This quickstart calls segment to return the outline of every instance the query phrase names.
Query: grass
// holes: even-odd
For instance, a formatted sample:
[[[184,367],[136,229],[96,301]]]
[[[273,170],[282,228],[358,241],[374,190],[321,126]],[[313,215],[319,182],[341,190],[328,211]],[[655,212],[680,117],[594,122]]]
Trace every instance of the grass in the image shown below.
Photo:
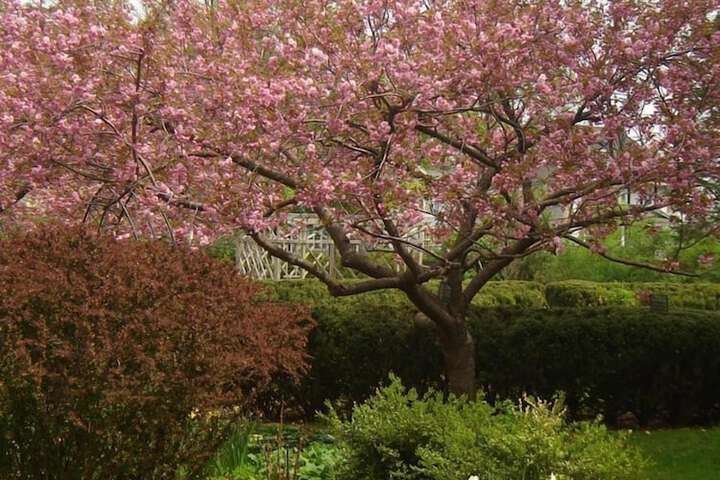
[[[631,437],[631,443],[638,447],[652,463],[644,480],[709,480],[720,479],[720,427],[705,429],[699,428],[687,429],[662,430],[646,432],[642,431],[635,432]]]

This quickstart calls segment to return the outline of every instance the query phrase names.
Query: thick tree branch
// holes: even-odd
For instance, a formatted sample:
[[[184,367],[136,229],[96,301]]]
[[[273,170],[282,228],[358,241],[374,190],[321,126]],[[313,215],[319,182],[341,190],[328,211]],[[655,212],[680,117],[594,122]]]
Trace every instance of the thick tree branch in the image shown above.
[[[451,332],[464,320],[454,318],[435,295],[423,286],[415,283],[411,283],[404,286],[402,289],[415,306],[439,327],[443,332]]]
[[[234,163],[251,172],[259,174],[261,176],[279,183],[293,189],[297,189],[300,185],[300,182],[293,178],[280,172],[259,164],[239,154],[227,154],[215,152],[196,152],[188,155],[201,158],[229,158]]]
[[[175,197],[168,193],[157,193],[157,197],[161,200],[167,203],[167,204],[180,207],[185,208],[199,212],[204,212],[208,208],[202,203],[186,199]]]
[[[335,283],[328,273],[323,270],[313,263],[307,261],[295,256],[291,253],[276,245],[264,238],[259,233],[249,230],[248,234],[257,245],[273,256],[293,265],[303,269],[317,278],[327,285],[334,285]]]
[[[472,300],[484,285],[489,281],[499,272],[513,261],[516,255],[520,254],[534,245],[538,240],[534,238],[528,237],[517,241],[516,243],[503,249],[500,255],[504,256],[490,262],[472,279],[463,292],[463,301],[468,306]]]
[[[238,154],[233,154],[229,156],[234,163],[250,171],[294,189],[298,188],[299,182],[289,176],[277,171],[261,165]]]
[[[346,296],[378,290],[392,288],[400,288],[403,283],[402,279],[398,276],[367,280],[351,284],[344,284],[339,282],[334,279],[326,272],[313,263],[306,261],[275,245],[255,232],[249,232],[248,234],[256,244],[271,255],[293,265],[303,269],[324,283],[333,296]]]
[[[294,197],[281,201],[276,204],[271,206],[264,212],[263,216],[267,218],[271,216],[278,211],[284,208],[292,205],[296,205],[298,203],[296,198]]]
[[[453,139],[437,131],[436,129],[437,128],[419,124],[414,128],[418,131],[438,140],[443,143],[452,146],[461,152],[467,154],[470,158],[484,166],[489,167],[494,169],[498,169],[498,165],[484,152],[478,148],[459,140]]]
[[[314,211],[320,220],[340,255],[341,263],[344,267],[352,268],[373,278],[381,278],[396,277],[396,272],[374,262],[365,254],[352,249],[352,245],[346,233],[341,224],[335,221],[331,213],[324,207],[315,207]]]
[[[324,207],[315,207],[314,210],[334,244],[340,256],[342,265],[346,267],[352,268],[373,278],[390,278],[396,276],[395,272],[371,261],[369,257],[363,253],[354,251],[351,247],[351,243],[341,225],[334,221],[330,212]],[[192,155],[207,158],[229,158],[236,164],[251,172],[256,173],[270,180],[274,181],[293,189],[298,189],[301,185],[299,181],[289,176],[265,166],[261,165],[238,154],[225,155],[213,152],[199,152]],[[317,269],[305,262],[311,269],[306,268],[302,265],[296,264],[321,280],[325,281],[318,273]],[[289,151],[284,150],[280,153],[291,159],[295,159]],[[285,206],[290,204],[294,201],[291,199],[286,202]],[[267,213],[271,214],[275,211],[271,208]],[[278,254],[283,254],[281,250]]]

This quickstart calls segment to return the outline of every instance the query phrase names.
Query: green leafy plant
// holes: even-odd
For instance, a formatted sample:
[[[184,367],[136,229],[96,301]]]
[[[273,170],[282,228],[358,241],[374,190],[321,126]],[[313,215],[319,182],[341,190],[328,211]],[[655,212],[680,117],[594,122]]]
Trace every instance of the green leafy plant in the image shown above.
[[[341,441],[345,454],[338,471],[341,478],[371,480],[463,480],[474,476],[481,480],[505,479],[545,480],[552,476],[577,480],[606,479],[634,479],[643,465],[643,460],[634,450],[627,448],[624,435],[612,435],[596,422],[572,424],[565,422],[563,401],[545,402],[526,397],[518,403],[502,402],[492,406],[488,403],[452,397],[445,399],[440,393],[432,391],[420,397],[414,389],[406,391],[397,377],[391,377],[391,384],[379,390],[366,403],[355,406],[350,419],[343,419],[332,408],[326,418]]]
[[[215,479],[252,480],[256,477],[257,469],[257,456],[251,452],[251,440],[255,426],[251,424],[243,424],[235,429],[218,451],[215,457],[210,463],[208,467],[208,471],[209,477]]]
[[[213,480],[336,480],[335,467],[340,458],[340,450],[331,442],[327,442],[327,436],[306,440],[305,434],[293,428],[287,429],[281,424],[270,431],[261,434],[259,429],[244,427],[237,430],[220,450],[214,460],[209,464],[208,475]]]

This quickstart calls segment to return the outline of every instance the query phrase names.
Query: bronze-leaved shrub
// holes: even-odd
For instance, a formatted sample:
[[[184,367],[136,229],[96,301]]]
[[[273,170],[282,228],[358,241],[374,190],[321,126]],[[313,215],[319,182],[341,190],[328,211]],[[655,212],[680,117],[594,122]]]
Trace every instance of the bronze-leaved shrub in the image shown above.
[[[231,267],[203,254],[157,242],[118,241],[75,228],[52,226],[0,241],[0,455],[0,478],[151,479],[174,478],[181,470],[187,479],[196,475],[223,436],[223,417],[246,414],[276,376],[296,378],[306,369],[306,342],[311,323],[306,309],[270,301],[258,294],[260,286],[237,276]]]

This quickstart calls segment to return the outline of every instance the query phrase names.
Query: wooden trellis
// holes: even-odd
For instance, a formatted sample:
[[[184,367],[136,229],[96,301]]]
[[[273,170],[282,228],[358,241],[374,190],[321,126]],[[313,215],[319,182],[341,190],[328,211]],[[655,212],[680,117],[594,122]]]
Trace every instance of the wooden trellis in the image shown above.
[[[362,276],[358,272],[342,267],[335,245],[313,216],[301,214],[291,214],[290,222],[301,226],[295,234],[284,236],[275,235],[271,240],[277,246],[289,252],[294,256],[309,262],[323,269],[332,278],[356,278]],[[307,278],[309,274],[304,270],[272,256],[260,247],[250,237],[241,237],[236,240],[235,257],[237,270],[243,275],[258,279],[278,280]],[[428,247],[424,230],[420,229],[412,234],[412,242]],[[398,270],[402,265],[392,262],[391,258],[379,259],[387,267]],[[350,247],[357,251],[365,251],[365,246],[360,240],[353,240]],[[421,251],[414,251],[416,258],[422,264],[426,257]]]
[[[271,256],[247,236],[236,241],[236,268],[241,274],[255,278],[276,280],[287,279],[302,279],[308,276],[307,271]],[[323,269],[333,278],[355,277],[354,273],[340,267],[334,244],[330,240],[320,239],[274,239],[275,245],[291,253],[295,256],[311,263]],[[353,248],[360,249],[360,243],[353,243]]]

